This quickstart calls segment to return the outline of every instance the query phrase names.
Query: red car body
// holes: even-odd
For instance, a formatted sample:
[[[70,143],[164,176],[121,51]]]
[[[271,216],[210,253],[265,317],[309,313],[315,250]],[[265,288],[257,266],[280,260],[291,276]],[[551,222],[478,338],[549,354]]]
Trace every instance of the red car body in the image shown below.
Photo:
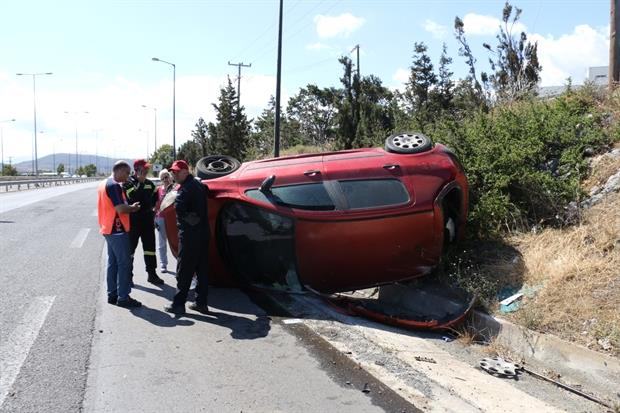
[[[235,171],[225,176],[202,181],[209,189],[208,201],[211,239],[207,252],[209,256],[209,283],[216,285],[231,286],[245,283],[294,290],[303,286],[327,293],[360,289],[418,277],[426,274],[439,263],[444,246],[449,241],[462,237],[467,214],[468,186],[463,170],[453,153],[438,143],[420,154],[392,153],[379,148],[350,150],[317,154],[292,156],[244,163]],[[170,247],[175,257],[178,250],[178,235],[173,203],[174,190],[162,205]],[[265,184],[266,178],[275,176],[273,183]]]

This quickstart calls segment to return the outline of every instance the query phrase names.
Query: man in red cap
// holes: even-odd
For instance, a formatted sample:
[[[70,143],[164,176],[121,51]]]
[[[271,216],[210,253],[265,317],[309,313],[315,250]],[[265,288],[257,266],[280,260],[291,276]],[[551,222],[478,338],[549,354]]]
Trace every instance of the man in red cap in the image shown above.
[[[189,167],[186,161],[177,159],[169,169],[173,175],[176,182],[180,184],[175,201],[177,224],[179,231],[179,242],[177,262],[177,291],[170,306],[165,306],[165,311],[179,315],[185,313],[185,305],[194,273],[197,275],[196,298],[195,303],[190,305],[190,309],[204,313],[208,313],[207,298],[207,256],[210,234],[207,201],[208,187],[196,179],[189,171]]]
[[[157,198],[156,186],[153,182],[146,178],[151,165],[144,159],[137,159],[133,164],[134,173],[124,185],[125,192],[130,203],[139,202],[141,207],[139,211],[131,213],[130,218],[131,228],[129,233],[130,237],[130,249],[132,260],[132,283],[133,281],[133,268],[134,254],[140,239],[142,240],[142,244],[146,269],[148,276],[148,282],[157,285],[165,283],[156,273],[155,233],[154,224],[154,208]]]

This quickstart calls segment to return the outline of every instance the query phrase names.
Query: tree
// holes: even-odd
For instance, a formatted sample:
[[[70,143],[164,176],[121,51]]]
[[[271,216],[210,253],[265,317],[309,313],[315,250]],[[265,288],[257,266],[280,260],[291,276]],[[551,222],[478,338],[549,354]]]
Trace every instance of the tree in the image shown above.
[[[199,144],[192,140],[188,140],[179,147],[177,154],[178,158],[187,161],[191,165],[196,165],[197,161],[202,157],[202,149]]]
[[[200,117],[195,125],[196,129],[191,131],[191,135],[194,141],[200,148],[200,152],[201,156],[205,156],[210,153],[214,152],[213,144],[209,138],[208,133],[208,126],[202,117]]]
[[[322,89],[312,84],[308,84],[305,88],[301,88],[298,94],[290,98],[287,107],[287,116],[291,122],[297,122],[299,129],[302,144],[307,145],[319,146],[323,147],[332,141],[335,134],[335,122],[337,113],[337,109],[334,103],[334,96],[338,95],[334,88],[328,88]]]
[[[542,69],[539,63],[537,53],[537,43],[532,44],[528,42],[526,34],[522,31],[517,39],[513,34],[513,30],[521,15],[522,10],[518,8],[513,8],[507,1],[503,7],[502,18],[503,26],[500,26],[500,33],[496,36],[498,43],[495,49],[490,45],[484,42],[484,47],[491,52],[492,56],[489,61],[493,73],[489,76],[489,81],[492,85],[499,100],[511,101],[519,99],[534,92],[540,78],[539,74]]]
[[[220,90],[219,104],[212,104],[216,111],[216,123],[209,123],[207,130],[211,142],[209,146],[211,153],[216,154],[220,154],[232,156],[242,161],[245,159],[250,131],[250,123],[244,113],[245,108],[242,106],[238,106],[238,97],[229,77],[227,85]]]
[[[65,167],[63,163],[59,163],[57,167],[57,174],[61,174],[65,171]]]
[[[4,164],[2,171],[2,176],[16,176],[17,174],[18,173],[16,168],[9,164]]]
[[[165,168],[169,168],[173,161],[173,149],[172,145],[168,144],[163,144],[157,148],[157,149],[152,155],[149,162],[153,164],[160,164]],[[181,149],[179,149],[179,159],[185,159],[181,152]]]
[[[81,170],[80,175],[85,175],[89,177],[95,176],[97,172],[97,170],[96,165],[91,163],[84,166],[80,168]]]
[[[271,95],[267,108],[263,110],[262,114],[254,121],[253,130],[249,140],[249,148],[247,155],[249,159],[258,159],[273,156],[275,133],[275,99]],[[300,144],[308,144],[307,139],[302,139],[304,138],[300,132],[300,126],[298,122],[290,119],[288,113],[281,112],[280,127],[280,148],[285,149]]]
[[[378,144],[382,144],[386,136],[393,131],[395,123],[395,117],[392,111],[392,105],[393,95],[388,88],[384,87],[380,79],[374,75],[370,75],[362,78],[360,82],[360,92],[358,100],[359,108],[359,122],[357,128],[355,143],[355,147],[369,147]]]
[[[338,123],[336,142],[339,148],[344,149],[353,149],[359,122],[359,107],[358,103],[359,89],[359,80],[357,76],[352,76],[352,62],[350,58],[343,56],[338,60],[343,66],[344,71],[343,76],[340,80],[344,87],[344,89],[338,97],[337,95],[335,101],[338,109],[337,118],[337,125]]]
[[[431,93],[431,98],[433,105],[438,107],[441,111],[451,111],[453,107],[454,89],[455,85],[452,79],[453,72],[450,71],[449,67],[452,63],[452,59],[447,54],[447,47],[444,42],[442,49],[442,53],[440,57],[438,70],[439,74],[436,88]]]
[[[434,72],[434,69],[429,56],[427,54],[427,46],[423,43],[415,43],[414,46],[413,62],[410,68],[410,76],[406,85],[405,94],[406,99],[410,112],[416,120],[419,127],[423,129],[426,124],[430,123],[432,117],[429,97],[431,90],[437,83],[437,77]]]

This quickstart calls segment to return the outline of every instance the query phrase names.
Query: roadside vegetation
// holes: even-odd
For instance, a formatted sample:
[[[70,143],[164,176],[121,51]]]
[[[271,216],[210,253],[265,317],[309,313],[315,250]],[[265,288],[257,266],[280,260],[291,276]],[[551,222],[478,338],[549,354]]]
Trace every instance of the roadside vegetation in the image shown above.
[[[454,150],[462,162],[470,183],[470,209],[467,241],[448,251],[439,276],[478,295],[482,304],[491,311],[500,311],[498,302],[508,292],[525,291],[518,310],[506,315],[516,322],[539,331],[550,332],[600,351],[620,355],[620,194],[612,193],[592,208],[582,202],[620,169],[620,160],[604,157],[620,140],[620,91],[611,92],[593,84],[573,86],[568,78],[562,95],[543,100],[536,95],[542,68],[538,62],[537,45],[513,30],[523,11],[507,3],[501,11],[502,26],[495,45],[485,44],[489,64],[482,70],[470,48],[462,20],[456,17],[453,32],[459,43],[458,56],[466,61],[470,71],[464,79],[454,79],[450,68],[453,58],[445,46],[436,65],[431,61],[426,44],[413,41],[409,80],[403,90],[390,90],[373,74],[360,76],[350,58],[341,57],[340,87],[322,88],[310,83],[291,97],[281,115],[281,151],[282,155],[383,145],[385,138],[394,132],[419,131]],[[273,149],[275,106],[273,98],[257,119],[248,119],[230,80],[221,90],[214,123],[198,119],[191,139],[180,147],[177,154],[194,165],[202,156],[224,153],[242,160],[270,157]],[[150,161],[170,165],[169,149],[160,149]]]

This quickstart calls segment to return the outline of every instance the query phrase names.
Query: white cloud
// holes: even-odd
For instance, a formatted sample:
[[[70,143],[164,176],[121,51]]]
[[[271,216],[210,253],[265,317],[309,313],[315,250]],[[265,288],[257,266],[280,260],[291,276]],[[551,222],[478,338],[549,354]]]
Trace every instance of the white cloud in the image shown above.
[[[315,42],[317,43],[309,44],[306,47],[306,49],[315,51],[328,50],[332,48],[328,45],[324,44],[320,42]]]
[[[394,74],[392,76],[392,80],[393,80],[398,83],[399,83],[399,87],[405,84],[408,80],[410,75],[410,71],[406,69],[400,68],[398,68]]]
[[[155,84],[144,85],[130,79],[119,77],[113,79],[105,78],[97,85],[87,91],[76,89],[70,90],[54,89],[50,82],[37,82],[37,130],[45,132],[38,135],[37,144],[39,158],[55,152],[75,153],[76,129],[78,134],[78,150],[80,154],[98,154],[112,157],[129,159],[146,156],[148,139],[148,149],[152,153],[154,145],[154,113],[152,109],[141,108],[143,104],[157,109],[157,144],[172,143],[172,80],[163,80]],[[13,163],[32,159],[33,135],[33,111],[32,84],[1,72],[0,77],[8,81],[0,83],[0,96],[9,96],[13,98],[0,100],[0,114],[6,114],[5,119],[15,118],[16,122],[2,123],[4,159],[7,163],[10,155]],[[221,88],[227,84],[226,76],[186,76],[176,78],[176,146],[180,145],[189,139],[199,117],[203,117],[207,122],[216,120],[212,103],[217,103]],[[275,89],[275,76],[254,75],[241,77],[241,104],[245,107],[248,118],[254,118],[263,111]],[[288,96],[283,89],[284,100]],[[233,87],[238,86],[233,79]],[[93,76],[85,73],[84,77]]]
[[[571,34],[564,34],[557,38],[550,35],[533,34],[528,36],[529,41],[538,42],[538,57],[542,67],[541,86],[560,85],[565,84],[568,77],[572,77],[574,83],[579,84],[585,79],[587,68],[593,66],[603,66],[608,64],[609,42],[609,27],[596,29],[586,25],[578,25]]]
[[[499,33],[499,29],[504,23],[499,19],[495,17],[476,14],[474,13],[468,13],[463,19],[464,28],[466,35],[470,35],[491,36]],[[512,28],[512,34],[517,35],[527,30],[526,26],[519,22],[517,22]]]
[[[364,18],[354,16],[350,13],[344,13],[338,16],[330,16],[318,15],[313,18],[316,25],[316,31],[320,38],[330,38],[338,36],[347,37],[362,26],[365,22]]]
[[[447,32],[447,27],[439,24],[438,23],[431,20],[427,19],[424,24],[424,28],[426,31],[431,33],[434,37],[438,39],[442,39],[446,37],[448,30]]]

